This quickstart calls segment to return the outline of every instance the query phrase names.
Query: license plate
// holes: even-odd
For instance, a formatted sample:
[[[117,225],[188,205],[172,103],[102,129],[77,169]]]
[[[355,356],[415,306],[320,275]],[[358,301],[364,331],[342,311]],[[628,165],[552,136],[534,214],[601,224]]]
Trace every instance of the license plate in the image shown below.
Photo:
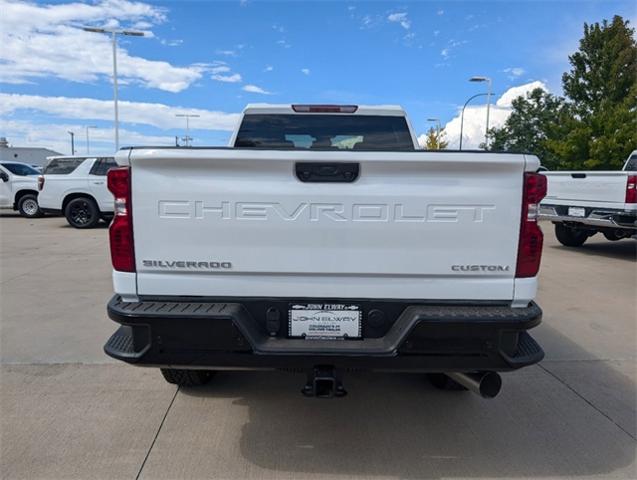
[[[578,217],[585,217],[585,208],[577,207],[569,207],[568,210],[568,214],[569,216]]]
[[[289,308],[289,337],[313,339],[334,339],[361,338],[361,313],[359,305],[345,304],[292,304]]]

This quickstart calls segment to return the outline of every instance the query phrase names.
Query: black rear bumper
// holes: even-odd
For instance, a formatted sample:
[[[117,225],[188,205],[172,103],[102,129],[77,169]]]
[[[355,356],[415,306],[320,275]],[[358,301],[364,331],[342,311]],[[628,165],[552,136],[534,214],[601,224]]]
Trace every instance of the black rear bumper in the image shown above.
[[[432,304],[401,301],[360,301],[363,313],[363,339],[335,340],[312,340],[287,338],[287,321],[279,321],[271,311],[284,312],[291,299],[235,299],[230,303],[212,299],[183,300],[155,298],[130,303],[115,295],[107,306],[109,317],[122,325],[108,341],[104,348],[107,355],[131,363],[146,366],[223,369],[307,369],[319,364],[329,364],[341,368],[401,371],[438,372],[451,371],[507,371],[538,363],[545,353],[526,331],[540,324],[542,311],[534,302],[523,308],[514,308],[504,305],[483,304],[475,305]],[[380,323],[377,316],[371,322],[370,312],[379,310],[383,313]]]

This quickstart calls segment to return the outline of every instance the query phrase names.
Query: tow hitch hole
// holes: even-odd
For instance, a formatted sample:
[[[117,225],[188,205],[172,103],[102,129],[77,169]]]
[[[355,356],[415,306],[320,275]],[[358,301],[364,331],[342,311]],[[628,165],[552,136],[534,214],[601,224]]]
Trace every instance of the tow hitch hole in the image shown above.
[[[334,367],[330,366],[317,366],[308,372],[307,382],[302,391],[305,396],[323,398],[341,397],[346,395],[347,393],[343,386],[339,375]]]

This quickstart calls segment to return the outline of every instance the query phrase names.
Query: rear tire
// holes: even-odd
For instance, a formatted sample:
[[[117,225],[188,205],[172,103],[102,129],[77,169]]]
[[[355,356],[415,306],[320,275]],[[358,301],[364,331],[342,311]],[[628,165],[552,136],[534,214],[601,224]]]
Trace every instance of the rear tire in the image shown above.
[[[442,373],[427,373],[427,378],[432,385],[437,389],[447,391],[467,391],[467,388],[460,384],[456,382],[452,379],[446,375]]]
[[[37,195],[33,194],[25,194],[19,199],[17,207],[20,215],[26,218],[37,218],[42,216],[42,212],[39,207],[37,200]]]
[[[162,368],[161,372],[165,380],[169,383],[177,385],[181,387],[193,387],[205,385],[210,381],[215,372],[207,370],[194,370],[174,369]]]
[[[618,235],[616,232],[612,231],[604,231],[602,233],[607,240],[612,241],[618,241],[628,237]]]
[[[86,197],[78,197],[69,201],[65,208],[64,213],[68,223],[74,228],[83,229],[92,228],[96,226],[100,219],[100,213],[96,203],[92,198]]]
[[[558,240],[562,245],[570,247],[578,247],[583,245],[589,236],[589,234],[587,231],[571,227],[570,227],[559,223],[555,225],[555,234]]]

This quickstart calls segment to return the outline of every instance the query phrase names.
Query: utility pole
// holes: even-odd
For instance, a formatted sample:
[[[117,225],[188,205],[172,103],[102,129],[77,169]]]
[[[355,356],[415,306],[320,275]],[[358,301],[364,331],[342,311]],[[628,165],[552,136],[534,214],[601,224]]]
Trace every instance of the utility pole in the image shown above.
[[[118,103],[118,92],[117,69],[117,35],[134,36],[144,36],[144,32],[139,31],[123,30],[88,27],[84,27],[83,30],[89,32],[111,34],[112,38],[113,66],[113,78],[114,100],[114,113],[115,147],[115,151],[119,150],[119,126]]]
[[[74,137],[75,133],[71,131],[68,131],[69,135],[70,133],[71,141],[71,145],[72,155],[75,155],[74,141]]]
[[[488,149],[488,135],[489,125],[490,109],[490,105],[492,90],[492,80],[490,77],[482,76],[474,76],[469,79],[469,81],[474,82],[488,82],[487,103],[486,121],[485,138],[485,149]]]
[[[192,118],[198,118],[201,116],[198,114],[177,114],[174,116],[182,118],[186,118],[186,134],[183,138],[186,147],[191,146],[190,142],[193,138],[189,136],[189,119]]]
[[[86,129],[86,151],[87,155],[90,154],[90,150],[89,133],[89,129],[98,127],[90,125],[85,127]]]

